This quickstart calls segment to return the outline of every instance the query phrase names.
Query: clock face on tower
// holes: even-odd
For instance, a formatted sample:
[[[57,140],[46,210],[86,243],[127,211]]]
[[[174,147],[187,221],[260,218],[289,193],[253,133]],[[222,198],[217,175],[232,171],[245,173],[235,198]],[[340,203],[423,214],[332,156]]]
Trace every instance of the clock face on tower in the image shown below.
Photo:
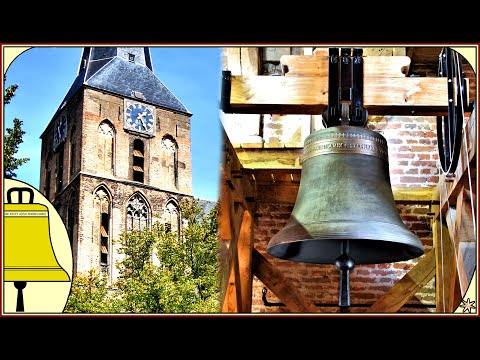
[[[57,119],[57,120],[54,125],[53,132],[54,130],[54,149],[55,149],[65,140],[67,131],[67,116],[65,112]]]
[[[137,101],[125,100],[125,111],[124,128],[131,131],[149,135],[153,136],[155,132],[155,108],[149,105],[141,103]]]

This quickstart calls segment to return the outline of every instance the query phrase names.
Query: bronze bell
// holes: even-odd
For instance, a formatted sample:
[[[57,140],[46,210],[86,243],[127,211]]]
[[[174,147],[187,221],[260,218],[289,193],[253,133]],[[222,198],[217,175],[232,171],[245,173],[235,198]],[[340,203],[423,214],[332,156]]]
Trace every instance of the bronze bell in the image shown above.
[[[387,142],[381,134],[363,127],[342,125],[315,131],[306,138],[302,158],[302,175],[295,205],[286,226],[271,238],[266,251],[274,257],[299,262],[326,264],[336,264],[339,270],[351,270],[355,264],[364,264],[387,263],[416,258],[424,253],[423,247],[419,239],[406,228],[398,213],[391,188],[389,171]],[[348,283],[349,278],[343,278],[344,283]]]

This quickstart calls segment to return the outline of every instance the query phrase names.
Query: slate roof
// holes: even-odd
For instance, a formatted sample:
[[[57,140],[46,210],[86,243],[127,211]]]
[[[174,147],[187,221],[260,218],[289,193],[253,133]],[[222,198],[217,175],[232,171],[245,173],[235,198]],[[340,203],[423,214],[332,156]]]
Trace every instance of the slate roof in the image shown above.
[[[118,56],[115,48],[102,48],[102,58],[96,58],[95,51],[90,51],[92,48],[85,48],[82,55],[81,62],[86,61],[88,65],[82,66],[77,76],[53,117],[54,119],[62,109],[64,105],[68,103],[79,89],[83,85],[117,94],[123,97],[135,98],[131,92],[136,91],[141,92],[145,98],[137,100],[144,101],[165,108],[181,112],[190,115],[192,115],[185,106],[157,77],[154,73],[152,68],[149,49],[144,47],[146,65],[131,62]]]

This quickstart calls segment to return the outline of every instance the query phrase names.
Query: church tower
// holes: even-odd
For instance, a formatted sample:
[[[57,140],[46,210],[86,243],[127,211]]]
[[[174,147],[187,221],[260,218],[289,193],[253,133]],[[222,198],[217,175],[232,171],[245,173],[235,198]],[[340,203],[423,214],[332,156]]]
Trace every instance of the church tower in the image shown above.
[[[150,50],[146,47],[85,47],[82,54],[77,76],[62,102],[42,134],[40,190],[56,208],[63,220],[70,238],[74,260],[74,274],[87,272],[92,268],[107,274],[110,281],[117,277],[116,261],[118,256],[113,239],[119,239],[121,232],[151,227],[155,221],[168,223],[172,230],[179,230],[182,222],[179,205],[183,197],[192,197],[190,121],[192,115],[182,103],[154,74]]]

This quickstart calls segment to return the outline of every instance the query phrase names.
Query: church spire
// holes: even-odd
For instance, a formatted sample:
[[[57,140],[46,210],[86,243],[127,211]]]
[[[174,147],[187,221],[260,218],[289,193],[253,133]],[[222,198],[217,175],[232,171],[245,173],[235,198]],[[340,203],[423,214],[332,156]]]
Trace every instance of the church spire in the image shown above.
[[[123,97],[137,99],[158,106],[190,115],[192,115],[185,106],[156,76],[153,71],[153,66],[149,47],[85,47],[81,56],[77,76],[55,115],[63,108],[82,86],[87,86],[112,93]]]
[[[153,69],[150,51],[149,47],[84,47],[78,70],[78,76],[83,70],[87,69],[87,78],[94,74],[95,70],[97,70],[107,63],[115,57],[119,57],[137,64],[145,66],[153,72]]]

